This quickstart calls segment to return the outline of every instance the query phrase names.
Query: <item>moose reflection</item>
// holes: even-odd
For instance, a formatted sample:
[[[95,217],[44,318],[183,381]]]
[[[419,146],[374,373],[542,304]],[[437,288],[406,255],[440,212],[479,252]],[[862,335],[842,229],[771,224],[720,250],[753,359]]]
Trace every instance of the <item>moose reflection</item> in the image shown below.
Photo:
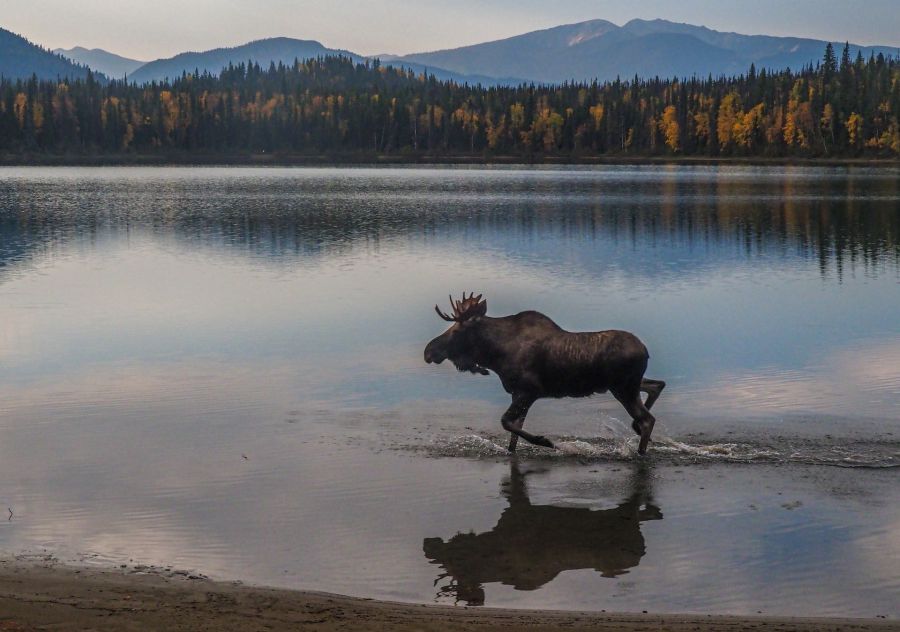
[[[631,494],[616,507],[604,510],[531,504],[525,478],[517,461],[512,459],[510,477],[503,483],[502,492],[509,504],[492,530],[482,533],[459,533],[446,541],[438,537],[424,539],[423,548],[427,559],[445,569],[434,584],[449,578],[449,583],[439,588],[438,596],[450,596],[469,605],[483,605],[485,600],[484,584],[495,583],[512,586],[518,590],[535,590],[554,579],[560,573],[567,570],[594,569],[605,577],[615,577],[638,565],[646,550],[640,527],[642,521],[663,519],[661,509],[653,504],[646,467],[639,466],[631,483]]]

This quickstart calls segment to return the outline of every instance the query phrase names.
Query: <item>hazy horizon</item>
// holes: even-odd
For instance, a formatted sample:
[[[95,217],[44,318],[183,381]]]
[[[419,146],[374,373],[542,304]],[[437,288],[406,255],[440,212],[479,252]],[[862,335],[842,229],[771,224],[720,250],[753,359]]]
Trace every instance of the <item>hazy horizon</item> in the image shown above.
[[[105,0],[85,0],[76,4],[55,0],[35,0],[6,14],[2,26],[48,48],[99,48],[130,58],[149,61],[185,52],[239,45],[254,40],[280,36],[317,40],[331,48],[345,49],[361,54],[405,54],[470,45],[570,23],[601,18],[620,25],[632,19],[664,19],[704,26],[719,31],[798,37],[900,47],[900,16],[894,0],[848,0],[837,6],[811,0],[798,0],[785,6],[777,0],[761,0],[752,4],[684,0],[676,6],[661,0],[649,0],[636,7],[605,0],[571,0],[551,6],[537,0],[457,1],[452,8],[432,0],[333,0],[326,6],[304,0],[260,0],[256,2],[197,0],[186,6],[173,0],[135,3],[112,3]]]

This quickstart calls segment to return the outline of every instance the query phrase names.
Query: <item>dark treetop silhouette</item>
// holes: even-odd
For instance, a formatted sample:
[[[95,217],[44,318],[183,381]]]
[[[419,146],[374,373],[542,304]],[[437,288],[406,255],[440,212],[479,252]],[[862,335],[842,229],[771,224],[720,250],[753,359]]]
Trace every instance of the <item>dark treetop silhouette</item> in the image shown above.
[[[482,533],[459,533],[445,541],[439,537],[425,538],[422,547],[427,558],[445,570],[436,583],[449,576],[451,584],[441,587],[439,594],[447,594],[470,605],[483,605],[485,598],[483,584],[497,582],[522,590],[535,590],[552,580],[562,571],[592,568],[606,577],[615,577],[638,565],[646,550],[640,527],[641,521],[662,519],[662,512],[653,502],[646,469],[643,464],[638,465],[629,496],[612,509],[597,510],[581,507],[559,507],[548,505],[533,505],[529,498],[525,478],[528,473],[521,473],[517,460],[512,459],[509,479],[501,489],[509,504],[492,530]]]
[[[490,369],[498,375],[504,388],[512,397],[512,403],[500,420],[505,430],[511,433],[509,452],[515,452],[518,436],[533,444],[552,448],[554,444],[544,437],[522,430],[528,410],[538,398],[584,397],[608,391],[623,405],[633,420],[632,428],[640,437],[638,453],[644,455],[656,420],[649,410],[665,386],[663,381],[643,378],[649,357],[646,347],[636,336],[626,331],[569,332],[562,329],[548,317],[536,311],[527,311],[506,317],[494,318],[486,316],[487,304],[481,295],[465,297],[455,303],[451,295],[452,317],[435,308],[440,317],[454,324],[445,332],[428,343],[424,353],[425,362],[439,364],[449,358],[458,370],[487,375]],[[642,391],[649,394],[645,403],[639,395]]]

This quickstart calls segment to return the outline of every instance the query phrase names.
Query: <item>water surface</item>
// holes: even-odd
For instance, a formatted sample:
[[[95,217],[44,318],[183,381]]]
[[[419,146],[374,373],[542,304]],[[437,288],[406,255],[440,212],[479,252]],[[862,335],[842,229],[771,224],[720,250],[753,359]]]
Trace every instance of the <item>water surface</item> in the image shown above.
[[[605,167],[601,168],[265,169],[210,168],[0,169],[0,504],[13,514],[0,528],[0,549],[9,553],[46,550],[67,560],[174,565],[219,577],[391,599],[548,608],[899,616],[900,564],[900,171],[893,169],[706,167]],[[569,329],[624,328],[638,334],[652,351],[649,375],[669,382],[654,411],[659,419],[650,458],[637,462],[624,413],[611,398],[538,402],[527,426],[558,441],[561,450],[525,449],[513,463],[503,454],[499,418],[508,402],[496,378],[466,375],[422,362],[423,345],[444,328],[431,306],[465,290],[485,293],[492,316],[538,308]]]

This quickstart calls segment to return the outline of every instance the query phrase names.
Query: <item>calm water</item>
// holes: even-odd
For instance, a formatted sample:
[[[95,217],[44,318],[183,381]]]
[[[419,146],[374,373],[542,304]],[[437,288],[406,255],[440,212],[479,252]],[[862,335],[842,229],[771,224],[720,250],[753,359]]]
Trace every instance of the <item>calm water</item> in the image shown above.
[[[0,525],[0,553],[49,552],[65,560],[170,565],[232,579],[398,600],[522,607],[900,617],[900,171],[892,169],[602,167],[579,169],[0,169],[0,506],[12,512]],[[639,334],[651,351],[650,375],[669,384],[654,410],[659,420],[649,458],[637,460],[624,413],[610,397],[538,402],[526,426],[559,442],[560,450],[527,449],[513,462],[503,455],[499,418],[508,401],[496,379],[423,364],[422,349],[444,327],[431,306],[467,289],[485,293],[493,316],[538,308],[569,329],[624,328]]]

